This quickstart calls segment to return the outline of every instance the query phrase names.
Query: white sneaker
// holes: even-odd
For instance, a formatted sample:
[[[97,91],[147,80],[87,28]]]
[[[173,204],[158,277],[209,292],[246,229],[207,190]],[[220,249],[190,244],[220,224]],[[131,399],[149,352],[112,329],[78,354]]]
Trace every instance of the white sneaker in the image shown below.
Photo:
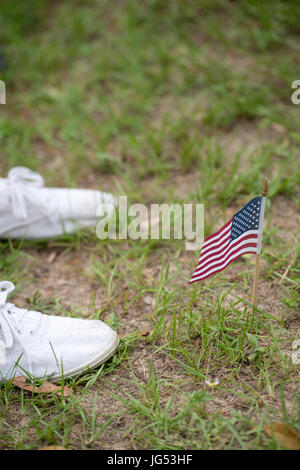
[[[107,212],[112,211],[117,202],[112,194],[100,192],[96,190],[76,189],[45,188],[42,176],[25,167],[16,167],[10,170],[7,178],[0,178],[0,238],[33,239],[45,239],[55,237],[65,233],[69,233],[87,226],[96,226],[98,220],[96,216],[97,209],[105,204]]]
[[[1,281],[0,286],[0,380],[8,380],[16,376],[29,374],[37,378],[43,379],[48,378],[53,381],[61,380],[62,375],[67,378],[78,375],[89,368],[95,368],[110,358],[117,349],[119,338],[116,332],[99,320],[89,320],[45,315],[39,312],[18,308],[13,304],[6,302],[8,294],[14,290],[14,285],[8,281]]]

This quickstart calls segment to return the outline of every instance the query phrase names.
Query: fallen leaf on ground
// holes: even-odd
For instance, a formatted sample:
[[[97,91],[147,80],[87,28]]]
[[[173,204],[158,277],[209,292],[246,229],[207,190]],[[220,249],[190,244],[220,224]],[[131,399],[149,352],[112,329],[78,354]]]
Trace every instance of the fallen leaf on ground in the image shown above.
[[[151,333],[150,332],[149,330],[145,330],[143,331],[139,331],[138,334],[140,336],[147,336]],[[122,338],[129,336],[130,336],[131,333],[127,333],[129,334],[120,334],[119,337]]]
[[[38,448],[38,450],[46,451],[61,450],[67,450],[67,449],[61,446],[44,446],[46,447]]]
[[[150,332],[149,330],[145,330],[138,333],[140,334],[138,335],[143,336],[148,336]]]
[[[47,261],[49,264],[54,263],[52,262],[56,259],[57,255],[57,252],[53,251],[49,256],[47,259]]]
[[[288,425],[284,423],[274,423],[271,425],[266,425],[264,428],[268,436],[273,437],[280,442],[282,446],[287,448],[290,450],[300,450],[300,435],[295,431]]]
[[[33,391],[35,393],[50,393],[59,391],[57,396],[61,396],[61,387],[55,385],[50,382],[45,381],[42,385],[38,386],[30,384],[31,383],[26,383],[27,378],[23,376],[19,376],[14,379],[12,383],[19,388],[22,389],[29,391]],[[66,397],[73,393],[72,389],[68,387],[65,386],[63,390],[63,396]]]

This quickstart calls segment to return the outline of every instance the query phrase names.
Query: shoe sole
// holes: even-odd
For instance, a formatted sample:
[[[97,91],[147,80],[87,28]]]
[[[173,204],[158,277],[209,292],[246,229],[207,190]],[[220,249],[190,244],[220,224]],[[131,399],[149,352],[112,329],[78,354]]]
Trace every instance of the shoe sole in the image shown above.
[[[63,372],[63,374],[52,376],[50,378],[52,382],[58,381],[62,379],[62,377],[67,379],[73,377],[80,375],[87,370],[96,368],[107,361],[116,351],[118,347],[120,339],[116,332],[114,339],[110,345],[96,357],[91,361],[69,371]]]

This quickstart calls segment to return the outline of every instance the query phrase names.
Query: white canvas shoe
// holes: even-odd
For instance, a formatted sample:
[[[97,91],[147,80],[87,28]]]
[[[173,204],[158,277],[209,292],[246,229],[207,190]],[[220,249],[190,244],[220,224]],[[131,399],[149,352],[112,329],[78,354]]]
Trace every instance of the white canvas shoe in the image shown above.
[[[97,209],[105,204],[107,212],[112,211],[117,202],[112,194],[95,190],[77,189],[45,188],[42,176],[25,167],[16,167],[10,170],[7,178],[0,178],[0,238],[33,239],[46,239],[73,232],[87,226],[95,226],[99,220],[96,216]]]
[[[80,374],[88,368],[95,368],[111,357],[117,348],[119,340],[117,333],[100,320],[90,320],[46,315],[39,312],[18,308],[13,304],[7,302],[7,297],[14,289],[14,285],[8,281],[1,281],[0,286],[0,380],[8,380],[14,377],[29,374],[40,379],[48,378],[53,381],[61,380],[62,374],[66,379]]]

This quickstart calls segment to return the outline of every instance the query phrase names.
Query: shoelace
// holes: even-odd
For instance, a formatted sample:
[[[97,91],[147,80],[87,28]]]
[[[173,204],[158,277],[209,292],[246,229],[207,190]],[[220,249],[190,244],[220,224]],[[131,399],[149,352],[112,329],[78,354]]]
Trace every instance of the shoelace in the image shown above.
[[[30,220],[31,223],[36,222],[46,217],[48,217],[54,225],[59,225],[54,215],[54,213],[56,208],[54,202],[49,200],[47,201],[37,200],[28,189],[31,188],[40,188],[44,187],[44,180],[42,176],[28,168],[19,166],[11,169],[8,174],[8,184],[9,198],[11,202],[12,211],[19,223],[14,223],[11,227],[5,226],[1,232],[2,233],[10,232],[8,231],[24,225],[24,221],[26,222],[29,216],[26,205],[26,199],[28,200],[40,208],[33,220]]]
[[[14,284],[8,281],[2,281],[0,284],[0,326],[4,338],[4,342],[0,340],[0,365],[5,363],[6,349],[13,346],[14,339],[14,335],[22,333],[22,329],[21,320],[28,311],[27,309],[19,309],[18,307],[18,312],[16,311],[16,307],[12,304],[6,302],[8,296],[15,288]],[[18,336],[18,340],[21,344],[28,359],[29,365],[29,371],[31,374],[31,366],[30,355],[20,336]],[[31,330],[30,333],[34,334],[35,330]],[[37,313],[38,317],[43,315]]]

